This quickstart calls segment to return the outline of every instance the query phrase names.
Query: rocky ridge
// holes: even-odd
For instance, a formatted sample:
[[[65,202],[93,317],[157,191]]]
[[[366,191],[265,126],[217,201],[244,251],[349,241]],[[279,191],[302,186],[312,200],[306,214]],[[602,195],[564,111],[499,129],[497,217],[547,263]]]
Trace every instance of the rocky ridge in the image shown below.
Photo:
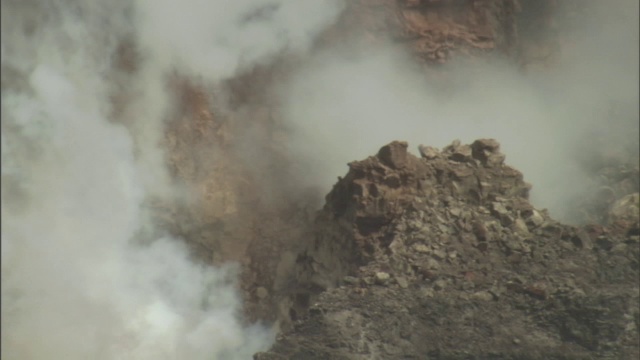
[[[187,188],[191,199],[185,203],[172,200],[150,204],[161,227],[176,236],[185,239],[197,258],[208,264],[218,264],[230,261],[240,262],[242,270],[241,286],[248,319],[270,321],[289,318],[290,297],[288,293],[295,282],[293,271],[297,254],[311,235],[311,208],[316,209],[318,196],[296,188],[295,172],[291,166],[292,156],[286,149],[287,137],[292,136],[278,113],[278,102],[271,96],[274,86],[288,77],[305,59],[281,55],[274,62],[250,69],[216,88],[210,88],[192,79],[173,77],[170,82],[177,104],[175,111],[168,119],[163,145],[167,150],[167,161],[173,179],[179,187]],[[366,0],[348,2],[340,18],[315,45],[310,57],[342,45],[352,48],[357,44],[373,42],[392,43],[413,53],[425,70],[454,59],[485,59],[497,54],[509,54],[512,61],[527,42],[528,28],[536,28],[536,34],[547,28],[546,22],[552,12],[546,10],[552,1],[444,1]],[[119,50],[117,61],[124,73],[135,72],[138,67],[135,44],[125,41]],[[127,93],[122,93],[113,101],[126,107]],[[553,42],[551,38],[541,35],[542,43]],[[260,144],[252,148],[248,144]]]
[[[315,217],[307,196],[291,190],[295,186],[287,152],[281,146],[289,135],[282,125],[270,89],[295,67],[296,60],[285,58],[252,70],[228,82],[230,107],[216,107],[215,94],[195,83],[176,81],[176,96],[184,103],[168,124],[166,136],[167,160],[176,181],[190,190],[196,200],[188,204],[157,204],[161,224],[186,241],[203,262],[213,265],[235,260],[241,264],[241,287],[247,321],[279,322],[284,334],[304,334],[293,328],[308,319],[310,306],[335,292],[351,293],[367,289],[378,291],[381,300],[411,304],[399,295],[417,287],[431,287],[435,294],[456,294],[460,274],[491,283],[504,280],[484,267],[501,272],[532,271],[517,293],[527,294],[527,287],[545,277],[535,272],[568,255],[602,253],[603,272],[633,272],[624,279],[637,279],[636,233],[638,178],[637,166],[621,170],[603,166],[603,182],[581,206],[592,225],[581,228],[567,227],[551,220],[545,212],[534,208],[526,201],[528,188],[517,171],[504,165],[496,143],[482,140],[476,147],[455,143],[443,150],[422,147],[422,160],[409,154],[401,143],[392,144],[377,157],[353,164],[351,170],[328,197],[326,208]],[[554,1],[363,0],[349,2],[341,18],[318,43],[330,48],[346,39],[397,44],[408,49],[428,71],[447,71],[438,65],[451,61],[486,60],[496,55],[527,64],[548,61],[557,49],[554,19],[561,16],[560,8],[574,0]],[[357,305],[361,297],[348,298],[343,294],[324,303],[347,308]],[[236,145],[247,137],[262,145],[251,153]],[[480,287],[459,290],[468,297],[489,289]],[[392,358],[396,355],[365,353],[356,356],[367,358]],[[625,246],[631,248],[628,261],[618,264],[615,259],[625,252]],[[317,353],[328,358],[346,356],[343,349],[334,353]],[[330,341],[329,328],[313,341]],[[416,358],[425,358],[423,348],[415,347]],[[572,243],[589,240],[586,250]],[[259,153],[260,167],[249,158]],[[380,302],[373,297],[366,304],[375,307]],[[383,344],[379,337],[371,336],[370,343]],[[581,266],[591,266],[593,260],[579,262]],[[488,240],[481,241],[479,236],[486,230]],[[590,277],[581,280],[593,287]],[[511,264],[505,271],[502,261]],[[502,307],[502,301],[489,304]],[[542,265],[531,265],[542,258]]]
[[[290,294],[290,324],[270,351],[255,355],[256,359],[630,359],[640,356],[638,332],[640,325],[639,279],[640,245],[637,211],[629,207],[613,207],[626,222],[618,227],[593,226],[579,227],[564,225],[550,218],[544,210],[535,209],[528,201],[529,186],[520,172],[504,163],[505,158],[494,139],[480,139],[467,146],[457,141],[441,150],[420,145],[421,159],[409,153],[407,142],[393,142],[381,148],[376,156],[349,164],[349,171],[326,197],[326,205],[318,215],[314,240],[295,261],[295,293]]]

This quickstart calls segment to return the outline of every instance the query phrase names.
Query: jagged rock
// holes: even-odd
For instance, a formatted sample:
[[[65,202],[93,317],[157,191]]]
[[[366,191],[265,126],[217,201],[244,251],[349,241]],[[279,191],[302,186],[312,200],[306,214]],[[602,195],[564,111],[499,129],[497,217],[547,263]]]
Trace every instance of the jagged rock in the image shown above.
[[[499,219],[500,219],[502,225],[506,227],[510,226],[514,221],[514,219],[509,212],[502,203],[498,202],[495,202],[491,203],[491,208],[495,216]]]
[[[544,217],[536,210],[531,210],[524,213],[525,220],[530,229],[534,229],[540,226],[544,223]]]
[[[478,160],[484,165],[490,167],[495,167],[503,164],[506,156],[499,151],[500,145],[496,140],[492,139],[481,139],[475,141],[471,146],[472,150],[472,154],[473,158]]]
[[[395,279],[398,285],[402,288],[407,288],[409,285],[409,283],[406,278],[402,277],[396,277]]]
[[[471,156],[472,151],[470,146],[468,145],[462,145],[464,146],[459,146],[452,150],[450,156],[449,154],[449,159],[459,162],[466,162],[471,161],[472,157]]]
[[[408,152],[407,153],[408,144],[404,142],[395,141],[381,148],[377,155],[378,158],[386,165],[390,167],[395,169],[399,169],[406,165]]]
[[[461,144],[460,140],[454,140],[451,144],[445,147],[442,152],[446,157],[448,159],[458,162],[470,162],[472,159],[472,150],[470,146]],[[463,168],[461,169],[454,169],[459,171],[455,174],[459,178],[463,178],[472,174],[469,170]]]
[[[477,299],[483,301],[492,301],[494,297],[493,296],[489,291],[480,291],[475,293],[471,296],[473,299]]]
[[[390,280],[390,276],[388,273],[384,272],[377,272],[375,275],[376,283],[383,285],[387,284]]]
[[[415,244],[413,247],[413,248],[416,252],[423,253],[429,253],[430,251],[430,250],[426,245],[422,244]]]
[[[429,146],[420,145],[418,148],[420,153],[423,158],[430,160],[435,158],[438,156],[439,152],[436,148]]]
[[[520,173],[502,162],[497,141],[479,140],[472,144],[472,160],[452,161],[451,155],[465,146],[456,141],[430,158],[418,158],[406,151],[406,143],[395,142],[381,149],[378,156],[351,163],[349,173],[335,185],[317,219],[317,237],[296,261],[299,287],[309,289],[306,302],[320,305],[322,310],[296,311],[300,319],[295,328],[281,337],[269,353],[290,359],[305,349],[304,358],[370,358],[382,353],[385,359],[422,358],[426,355],[446,359],[465,359],[470,353],[479,358],[546,359],[631,358],[639,354],[638,325],[630,326],[630,319],[640,318],[640,292],[639,288],[640,240],[634,242],[636,235],[611,231],[611,227],[593,226],[582,229],[564,225],[552,220],[545,211],[535,209],[527,200],[529,186]],[[356,274],[364,286],[339,286],[347,274]],[[366,348],[360,346],[362,339],[368,339]]]
[[[529,230],[524,220],[520,218],[516,218],[513,224],[513,230],[517,233],[523,234],[525,235],[529,234]]]
[[[426,259],[423,265],[423,268],[426,269],[433,270],[437,270],[440,268],[440,264],[436,259],[432,258],[427,258],[429,259]]]
[[[451,208],[448,210],[451,215],[455,217],[459,217],[461,214],[461,209],[457,208]]]

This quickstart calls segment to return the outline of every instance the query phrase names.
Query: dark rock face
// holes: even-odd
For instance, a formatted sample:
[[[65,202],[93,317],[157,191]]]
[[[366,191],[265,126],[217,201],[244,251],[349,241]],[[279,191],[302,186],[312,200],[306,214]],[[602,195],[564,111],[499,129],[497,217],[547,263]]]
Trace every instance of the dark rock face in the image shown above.
[[[280,322],[287,335],[271,353],[294,359],[294,351],[282,350],[281,346],[300,347],[299,358],[396,358],[373,348],[352,353],[341,346],[315,349],[311,342],[352,344],[354,340],[329,328],[336,324],[327,320],[328,329],[321,329],[309,309],[315,303],[345,307],[355,317],[359,299],[354,293],[366,294],[365,289],[390,292],[361,298],[363,303],[375,310],[382,298],[402,303],[417,287],[428,287],[438,294],[455,290],[486,302],[495,297],[485,286],[488,281],[502,281],[495,273],[532,273],[530,282],[511,287],[517,294],[547,302],[555,296],[543,280],[550,263],[564,262],[567,254],[577,254],[579,266],[589,269],[578,277],[589,287],[608,286],[607,278],[628,285],[630,293],[637,294],[637,270],[637,236],[640,232],[637,220],[638,165],[613,167],[610,157],[590,162],[604,164],[596,173],[605,180],[580,205],[587,219],[599,224],[579,229],[559,225],[527,202],[529,187],[518,171],[506,166],[496,141],[481,139],[468,146],[455,142],[442,150],[420,145],[420,159],[408,153],[408,145],[399,141],[384,147],[375,157],[351,164],[349,174],[328,194],[326,207],[314,218],[309,199],[298,191],[288,169],[289,159],[281,140],[289,135],[277,125],[278,109],[269,90],[302,61],[284,57],[270,65],[257,67],[229,81],[230,101],[232,113],[213,113],[216,106],[196,85],[176,83],[184,103],[184,111],[170,123],[167,134],[169,161],[174,176],[197,190],[198,204],[190,209],[179,207],[161,212],[173,234],[185,238],[199,258],[210,264],[234,260],[242,264],[241,288],[248,321]],[[410,51],[427,72],[447,72],[447,67],[437,66],[452,61],[474,61],[501,56],[525,65],[552,61],[557,39],[552,24],[566,3],[583,3],[575,0],[416,0],[350,0],[339,22],[330,28],[317,47],[337,45],[344,39],[360,42],[391,42]],[[255,151],[269,163],[259,170],[246,165],[233,143],[244,135],[245,117],[251,121],[251,127],[265,147]],[[584,331],[589,321],[602,321],[592,315],[586,323],[576,320],[574,331],[558,322],[550,336],[585,344],[596,335]],[[392,325],[375,316],[366,318],[368,341],[390,349],[391,334],[381,337],[370,332],[394,331]],[[394,315],[418,335],[431,336],[429,321]],[[414,341],[416,358],[447,356],[446,347],[436,353],[425,339]],[[201,161],[202,154],[213,149],[221,156],[214,161]],[[451,326],[454,332],[474,327],[467,322]],[[504,300],[491,300],[493,316]],[[123,67],[131,67],[129,56],[125,52]],[[418,313],[420,308],[407,302],[407,308]],[[316,337],[304,335],[310,328],[317,333]],[[549,317],[539,321],[548,321],[559,313],[551,311]],[[448,313],[439,322],[453,321]],[[462,337],[448,345],[462,344]],[[589,298],[596,295],[581,288]],[[460,275],[465,279],[457,290]],[[489,335],[477,336],[486,342]]]
[[[399,169],[403,167],[407,164],[407,150],[408,144],[405,142],[397,142],[392,142],[392,143],[381,148],[377,156],[385,165],[390,167],[394,169]]]
[[[295,179],[293,161],[285,145],[290,134],[282,125],[279,105],[274,92],[306,59],[282,54],[271,63],[249,69],[224,84],[222,89],[229,94],[218,100],[195,82],[172,76],[171,85],[179,104],[166,129],[167,160],[174,180],[193,191],[194,200],[186,203],[153,204],[160,224],[171,233],[186,240],[197,258],[208,264],[236,261],[242,265],[241,289],[245,305],[244,315],[250,320],[272,322],[289,317],[289,306],[306,306],[309,294],[334,285],[335,280],[322,279],[328,275],[315,275],[310,289],[296,290],[296,279],[311,276],[309,271],[292,271],[312,265],[301,260],[296,264],[299,252],[315,237],[310,229],[319,196],[306,194]],[[314,57],[326,46],[330,51],[342,45],[355,48],[381,42],[404,48],[414,55],[416,64],[432,75],[448,71],[440,65],[452,60],[473,62],[498,56],[514,61],[522,61],[520,53],[535,63],[538,55],[525,54],[529,29],[540,36],[535,43],[553,44],[555,39],[546,33],[555,0],[475,0],[471,1],[445,0],[359,0],[348,1],[339,21],[328,28],[309,56]],[[350,196],[357,191],[372,195],[365,211],[378,211],[377,215],[343,217],[339,226],[328,212],[323,212],[316,222],[317,227],[331,227],[319,236],[336,239],[350,233],[354,224],[362,234],[374,235],[401,211],[417,190],[401,196],[398,202],[389,194],[406,192],[406,181],[412,181],[422,187],[431,186],[424,180],[402,178],[413,174],[411,167],[416,160],[406,156],[406,144],[389,145],[379,156],[382,166],[395,172],[391,175],[381,175],[381,180],[366,185],[345,183],[337,188],[330,205],[336,213],[354,211]],[[367,251],[346,251],[345,258],[324,274],[335,272],[338,279],[375,250],[375,242],[362,240],[359,246]],[[115,59],[124,71],[131,72],[138,66],[134,43],[123,43]],[[448,154],[448,160],[472,164],[477,158],[470,146],[462,146]],[[454,174],[442,173],[438,177],[462,177],[454,186],[476,184],[463,165]],[[426,147],[420,151],[426,159],[440,158],[439,151]],[[261,144],[251,149],[236,145],[250,135],[252,144]],[[479,189],[468,189],[468,198],[481,199]],[[353,241],[327,241],[334,246],[353,246]],[[122,92],[115,101],[125,104],[128,92]],[[263,164],[254,166],[258,156]],[[332,264],[330,259],[321,264]],[[324,265],[313,263],[316,268]]]
[[[527,201],[530,186],[524,182],[520,172],[506,165],[496,140],[482,139],[464,146],[457,141],[441,150],[420,146],[421,159],[409,153],[405,142],[394,142],[382,148],[376,156],[349,164],[350,170],[334,187],[316,221],[315,239],[296,260],[296,293],[291,295],[291,322],[270,351],[254,356],[260,360],[281,359],[631,359],[640,356],[638,332],[640,316],[639,288],[640,236],[596,226],[580,228],[559,224]],[[617,212],[630,222],[628,206],[636,198],[621,201]]]

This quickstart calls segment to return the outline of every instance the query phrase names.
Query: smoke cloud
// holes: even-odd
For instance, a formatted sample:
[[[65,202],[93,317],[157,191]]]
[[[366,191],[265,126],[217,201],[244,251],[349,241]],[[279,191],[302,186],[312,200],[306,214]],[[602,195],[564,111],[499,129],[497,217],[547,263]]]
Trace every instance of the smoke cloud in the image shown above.
[[[235,288],[236,267],[215,268],[193,263],[180,239],[173,239],[151,224],[144,205],[148,198],[181,196],[171,183],[159,143],[163,136],[164,122],[172,105],[166,89],[168,76],[175,72],[215,84],[284,50],[305,52],[315,35],[334,20],[340,9],[336,2],[298,1],[120,1],[102,2],[72,0],[51,2],[27,1],[2,1],[2,359],[247,359],[273,342],[273,332],[261,326],[244,326],[240,314],[241,302]],[[123,40],[131,42],[136,51],[136,67],[127,73],[113,64]],[[115,91],[127,94],[125,101],[114,105],[112,95]],[[116,117],[112,107],[120,107]]]
[[[216,268],[192,262],[182,241],[166,234],[152,222],[145,206],[149,199],[183,197],[167,173],[163,148],[164,124],[174,105],[166,86],[174,73],[194,81],[214,85],[258,64],[269,63],[283,51],[308,53],[315,37],[338,17],[342,1],[288,0],[90,1],[86,0],[2,1],[2,132],[2,342],[2,359],[247,359],[273,342],[274,332],[262,326],[246,326],[240,315],[241,301],[236,290],[237,266]],[[533,202],[561,218],[567,213],[567,202],[590,184],[582,162],[599,149],[638,155],[638,1],[621,0],[613,2],[591,1],[590,10],[566,36],[562,56],[554,67],[524,74],[506,62],[467,67],[450,63],[446,89],[433,78],[428,78],[403,51],[390,45],[348,51],[327,49],[297,70],[291,81],[278,86],[285,119],[294,132],[288,148],[306,164],[302,182],[327,188],[345,171],[344,163],[373,154],[381,145],[395,139],[408,140],[414,147],[421,143],[443,147],[456,138],[466,142],[483,137],[498,138],[510,164],[523,171],[526,179],[533,184]],[[124,42],[133,49],[133,64],[126,70],[115,63]],[[114,93],[125,100],[114,101]]]
[[[638,1],[619,0],[611,2],[590,2],[586,12],[563,34],[564,42],[556,64],[548,68],[523,72],[507,62],[495,58],[482,65],[452,63],[445,67],[447,79],[430,78],[401,50],[393,46],[367,46],[365,50],[326,51],[302,69],[283,92],[285,116],[297,133],[291,146],[308,164],[309,181],[328,189],[335,181],[335,176],[344,173],[346,163],[375,153],[380,146],[393,140],[407,140],[414,149],[420,144],[443,147],[456,138],[468,143],[478,138],[494,138],[500,141],[508,163],[523,172],[526,180],[533,184],[532,201],[536,206],[548,208],[555,218],[571,221],[574,210],[569,202],[584,193],[591,181],[583,164],[601,153],[618,153],[638,158]]]

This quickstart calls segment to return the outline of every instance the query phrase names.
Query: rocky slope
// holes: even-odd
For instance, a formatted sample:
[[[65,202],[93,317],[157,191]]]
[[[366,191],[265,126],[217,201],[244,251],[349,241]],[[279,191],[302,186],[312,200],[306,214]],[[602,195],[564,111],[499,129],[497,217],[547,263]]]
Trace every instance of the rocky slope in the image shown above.
[[[521,173],[505,164],[496,140],[481,139],[468,146],[456,142],[441,150],[420,146],[421,159],[407,152],[407,143],[394,142],[382,148],[376,156],[349,164],[350,170],[334,187],[317,219],[314,241],[296,260],[296,291],[291,296],[291,328],[283,333],[269,352],[255,355],[256,359],[631,359],[639,357],[640,298],[639,283],[640,242],[637,201],[632,206],[611,208],[619,217],[619,226],[578,228],[558,223],[527,202],[529,185],[524,182]]]
[[[528,189],[519,172],[502,164],[503,158],[493,141],[480,141],[471,146],[453,144],[442,152],[424,147],[422,160],[411,156],[402,143],[391,144],[377,156],[351,165],[351,170],[329,194],[325,208],[316,217],[317,194],[298,187],[290,156],[284,149],[289,133],[278,115],[278,103],[269,94],[297,65],[298,59],[284,58],[241,74],[215,90],[177,78],[172,84],[180,104],[168,124],[164,146],[175,181],[189,190],[190,202],[152,204],[162,225],[188,242],[197,257],[210,264],[237,260],[242,266],[241,286],[248,321],[277,322],[286,336],[266,356],[289,358],[387,358],[436,356],[447,357],[454,347],[487,358],[491,350],[516,358],[527,353],[542,359],[557,354],[625,356],[637,351],[637,343],[627,339],[636,335],[637,313],[620,309],[637,303],[637,277],[637,214],[638,171],[631,161],[617,167],[608,162],[593,172],[605,174],[592,196],[580,200],[585,220],[598,224],[580,229],[559,224],[526,202]],[[500,0],[450,1],[350,0],[339,21],[319,39],[316,50],[346,43],[391,42],[410,51],[427,72],[443,70],[439,65],[451,61],[475,61],[500,56],[525,66],[549,63],[558,49],[558,19],[574,8],[573,1]],[[613,308],[620,313],[600,329],[589,326],[610,317],[599,311]],[[405,329],[401,336],[389,322],[387,306]],[[622,308],[610,305],[617,300],[607,294],[619,295]],[[223,107],[217,105],[218,91],[225,94]],[[618,340],[632,345],[607,345]],[[423,316],[422,307],[435,309]]]
[[[285,149],[287,138],[290,134],[278,116],[278,103],[271,95],[273,86],[287,77],[301,60],[293,58],[279,58],[271,64],[259,66],[230,80],[216,90],[175,76],[171,82],[178,106],[168,121],[163,147],[167,150],[167,161],[175,182],[189,191],[190,199],[186,203],[167,201],[153,203],[157,218],[164,228],[186,240],[199,258],[208,263],[239,261],[243,266],[243,288],[249,319],[273,321],[288,317],[288,289],[294,260],[302,245],[300,238],[312,230],[312,210],[318,207],[321,195],[298,187],[295,171],[291,169],[291,156]],[[492,54],[508,55],[514,61],[519,61],[529,28],[536,28],[536,34],[543,34],[550,17],[549,5],[533,5],[526,1],[521,4],[512,0],[498,1],[349,1],[339,21],[327,30],[315,46],[317,50],[346,43],[377,42],[389,41],[411,50],[427,72],[436,65],[455,59],[485,59]],[[118,66],[125,73],[137,71],[135,44],[124,42],[116,59]],[[114,103],[126,103],[126,94],[119,94]],[[541,42],[550,43],[549,36],[540,35]]]

